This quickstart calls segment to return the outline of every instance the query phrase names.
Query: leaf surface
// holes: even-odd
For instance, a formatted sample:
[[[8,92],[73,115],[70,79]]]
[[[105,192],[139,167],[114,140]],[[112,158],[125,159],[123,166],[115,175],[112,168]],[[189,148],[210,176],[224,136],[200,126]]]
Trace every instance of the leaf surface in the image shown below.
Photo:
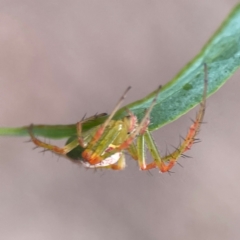
[[[151,113],[151,124],[148,130],[153,131],[175,120],[187,112],[201,102],[204,83],[204,72],[203,64],[206,63],[208,67],[208,97],[218,90],[240,66],[240,4],[238,4],[207,43],[196,57],[191,61],[169,82],[163,87],[158,97],[157,102]],[[35,125],[33,129],[35,135],[51,138],[67,138],[76,134],[76,124],[68,125]],[[114,119],[120,119],[126,115],[126,109],[130,109],[140,120],[143,116],[145,111],[151,103],[156,93],[156,90],[146,97],[123,107],[116,113]],[[0,128],[0,135],[5,136],[28,136],[27,126],[18,128]],[[106,116],[102,116],[83,124],[83,132],[102,123],[106,118]]]

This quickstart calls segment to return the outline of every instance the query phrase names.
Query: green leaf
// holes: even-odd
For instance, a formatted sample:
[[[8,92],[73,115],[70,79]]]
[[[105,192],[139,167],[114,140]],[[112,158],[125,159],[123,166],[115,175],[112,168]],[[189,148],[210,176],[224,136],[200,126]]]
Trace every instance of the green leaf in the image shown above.
[[[34,135],[41,136],[48,138],[55,139],[67,138],[71,136],[76,135],[76,124],[71,124],[69,125],[34,125],[32,129]],[[29,136],[29,131],[28,133],[29,126],[23,126],[25,127],[13,128],[0,128],[0,135],[5,136]],[[82,129],[84,131],[86,131],[101,124],[102,123],[106,120],[107,114],[100,114],[93,120],[91,120],[83,124]]]
[[[175,120],[197,105],[201,102],[204,82],[203,83],[204,78],[203,63],[206,63],[208,67],[208,96],[216,92],[237,69],[240,65],[240,3],[233,10],[221,26],[207,43],[196,57],[190,62],[177,74],[175,78],[164,86],[163,87],[159,96],[157,102],[151,114],[151,124],[148,128],[152,131]],[[34,126],[33,130],[36,135],[51,138],[60,138],[69,137],[76,134],[76,124],[70,125],[38,125]],[[130,109],[140,120],[151,103],[157,91],[155,91],[146,97],[140,100],[130,104],[120,109],[116,114],[114,119],[119,119],[126,115],[126,109]],[[0,128],[0,135],[5,135],[24,136],[28,135],[27,127],[22,127],[20,128]],[[83,131],[87,130],[102,123],[106,119],[106,115],[105,115],[84,124]]]
[[[240,66],[240,3],[233,10],[221,26],[203,48],[199,54],[191,61],[176,75],[174,79],[165,85],[162,89],[156,105],[151,114],[151,124],[148,128],[152,131],[175,120],[200,103],[202,96],[204,81],[204,70],[203,63],[206,63],[208,68],[208,96],[217,91]],[[125,114],[125,109],[127,108],[134,112],[140,119],[144,114],[145,109],[150,105],[156,93],[156,91],[146,97],[128,105],[118,111],[115,118],[122,118]]]

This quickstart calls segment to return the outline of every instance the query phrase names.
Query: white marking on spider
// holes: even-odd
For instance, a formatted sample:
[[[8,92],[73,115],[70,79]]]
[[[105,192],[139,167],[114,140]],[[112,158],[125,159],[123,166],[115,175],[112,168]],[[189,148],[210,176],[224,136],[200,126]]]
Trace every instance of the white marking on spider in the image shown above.
[[[114,164],[119,160],[122,153],[120,152],[118,152],[105,159],[100,162],[100,163],[92,165],[87,162],[82,161],[82,164],[87,168],[93,168],[104,167]]]

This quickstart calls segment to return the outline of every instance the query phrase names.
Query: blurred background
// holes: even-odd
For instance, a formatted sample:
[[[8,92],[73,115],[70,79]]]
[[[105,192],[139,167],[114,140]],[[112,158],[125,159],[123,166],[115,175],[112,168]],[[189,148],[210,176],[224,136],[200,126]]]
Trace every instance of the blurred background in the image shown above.
[[[86,112],[89,117],[97,112],[110,112],[127,86],[133,86],[124,104],[140,99],[156,89],[159,84],[164,84],[171,80],[185,64],[195,56],[238,1],[234,0],[214,0],[210,1],[174,0],[164,1],[146,0],[78,0],[48,0],[34,1],[0,0],[0,127],[15,127],[31,124],[64,124],[75,123],[81,119]],[[140,172],[135,161],[127,158],[127,168],[123,171],[88,171],[48,152],[44,154],[39,153],[39,149],[33,151],[33,143],[24,143],[29,137],[0,137],[0,239],[10,240],[91,239],[95,240],[122,239],[175,239],[179,240],[196,239],[239,239],[240,233],[239,225],[240,217],[240,190],[239,127],[240,75],[238,71],[219,91],[208,99],[205,121],[199,136],[203,142],[195,145],[189,153],[193,158],[179,160],[183,168],[176,164],[173,174],[161,174],[156,170],[149,172]],[[154,137],[162,153],[179,143],[179,134],[185,135],[197,110],[197,107],[185,116],[155,132]]]

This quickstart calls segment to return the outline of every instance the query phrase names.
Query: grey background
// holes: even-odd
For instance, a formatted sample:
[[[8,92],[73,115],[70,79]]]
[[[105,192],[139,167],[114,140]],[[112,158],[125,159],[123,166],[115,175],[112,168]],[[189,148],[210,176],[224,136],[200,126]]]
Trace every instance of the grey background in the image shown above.
[[[232,0],[193,1],[189,0],[162,1],[152,0],[110,0],[94,1],[90,0],[6,1],[0,0],[0,126],[21,126],[33,123],[60,124],[75,123],[86,113],[90,116],[98,112],[110,112],[127,86],[133,87],[126,100],[125,104],[144,97],[159,85],[169,82],[188,61],[194,57],[238,1]],[[80,239],[217,239],[240,239],[240,192],[239,126],[240,76],[239,71],[215,94],[207,100],[206,123],[203,127],[200,136],[202,143],[195,145],[189,153],[194,159],[180,159],[183,168],[176,166],[173,174],[159,174],[157,170],[148,173],[139,171],[136,163],[128,157],[127,163],[128,167],[123,171],[88,171],[50,153],[41,154],[32,150],[33,144],[23,142],[29,138],[10,137],[0,138],[0,238],[17,240]],[[154,137],[160,149],[163,153],[168,145],[177,145],[179,134],[184,135],[191,123],[190,118],[194,118],[197,108],[173,123],[155,132]]]

